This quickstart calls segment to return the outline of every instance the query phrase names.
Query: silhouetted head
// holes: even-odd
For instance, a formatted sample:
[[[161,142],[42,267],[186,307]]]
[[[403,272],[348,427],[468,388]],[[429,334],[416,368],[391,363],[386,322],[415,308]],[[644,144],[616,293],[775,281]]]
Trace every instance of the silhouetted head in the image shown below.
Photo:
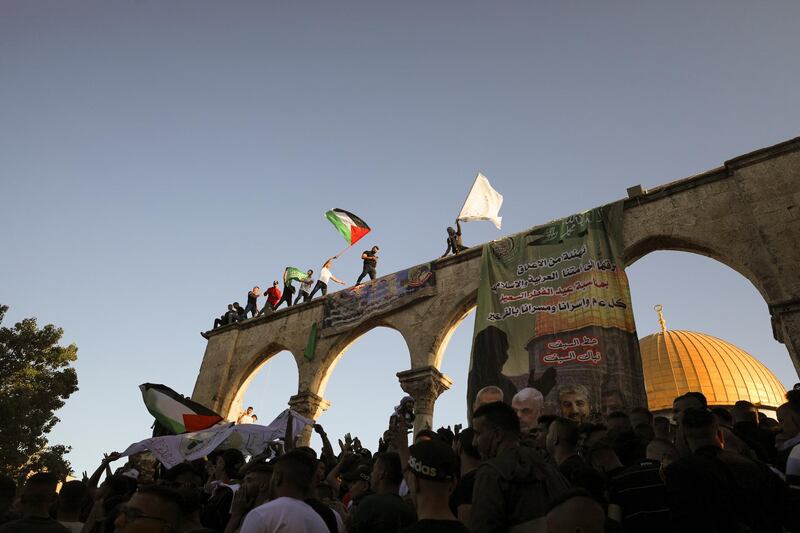
[[[493,372],[499,373],[508,359],[508,351],[509,345],[506,333],[495,326],[489,326],[476,335],[474,343],[474,356],[480,360],[483,367]]]

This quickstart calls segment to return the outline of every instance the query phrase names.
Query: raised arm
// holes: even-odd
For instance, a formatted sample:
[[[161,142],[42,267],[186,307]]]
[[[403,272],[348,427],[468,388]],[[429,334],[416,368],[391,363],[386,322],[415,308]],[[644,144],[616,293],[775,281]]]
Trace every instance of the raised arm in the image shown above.
[[[456,235],[461,236],[462,232],[459,219],[456,219],[456,224],[457,228]]]
[[[109,464],[121,457],[119,453],[115,452],[111,452],[110,454],[104,454],[104,457],[99,466],[89,479],[87,484],[90,494],[95,491],[99,483],[100,478],[105,471],[108,478],[111,474]]]
[[[336,459],[332,446],[326,432],[325,432],[323,427],[319,424],[314,424],[313,428],[315,432],[319,435],[323,445],[321,456],[324,462],[329,465],[335,463]]]

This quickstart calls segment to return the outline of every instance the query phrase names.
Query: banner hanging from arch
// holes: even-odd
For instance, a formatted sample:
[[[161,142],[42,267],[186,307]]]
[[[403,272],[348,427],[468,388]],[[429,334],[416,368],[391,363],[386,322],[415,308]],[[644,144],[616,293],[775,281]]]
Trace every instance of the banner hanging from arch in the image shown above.
[[[481,284],[479,289],[468,388],[468,402],[471,407],[480,388],[492,385],[500,387],[508,404],[517,392],[527,387],[536,388],[544,397],[544,411],[583,421],[596,420],[608,412],[647,404],[638,343],[622,251],[622,202],[612,204],[573,215],[484,245],[481,263]]]

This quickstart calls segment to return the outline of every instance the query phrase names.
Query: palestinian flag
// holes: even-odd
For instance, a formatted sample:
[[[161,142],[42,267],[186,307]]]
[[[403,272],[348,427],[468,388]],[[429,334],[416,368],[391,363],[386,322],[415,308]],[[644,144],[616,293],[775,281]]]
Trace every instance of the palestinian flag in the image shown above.
[[[144,402],[148,410],[162,426],[175,434],[197,431],[208,428],[223,420],[220,415],[200,404],[179,394],[170,388],[160,384],[145,383],[139,386],[142,393]]]
[[[292,280],[303,281],[308,278],[307,273],[298,269],[294,267],[286,267],[284,272],[283,279],[285,284],[287,281]]]
[[[336,208],[326,212],[325,216],[331,222],[350,245],[354,244],[372,230],[362,219],[352,213],[341,209]]]

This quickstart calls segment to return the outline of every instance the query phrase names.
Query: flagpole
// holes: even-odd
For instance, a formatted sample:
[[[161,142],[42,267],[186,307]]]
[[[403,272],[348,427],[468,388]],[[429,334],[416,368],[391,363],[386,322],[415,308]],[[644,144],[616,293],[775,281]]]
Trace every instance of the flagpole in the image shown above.
[[[355,244],[355,242],[354,242],[333,257],[333,259],[337,259],[345,252]],[[357,240],[356,242],[358,242]]]

